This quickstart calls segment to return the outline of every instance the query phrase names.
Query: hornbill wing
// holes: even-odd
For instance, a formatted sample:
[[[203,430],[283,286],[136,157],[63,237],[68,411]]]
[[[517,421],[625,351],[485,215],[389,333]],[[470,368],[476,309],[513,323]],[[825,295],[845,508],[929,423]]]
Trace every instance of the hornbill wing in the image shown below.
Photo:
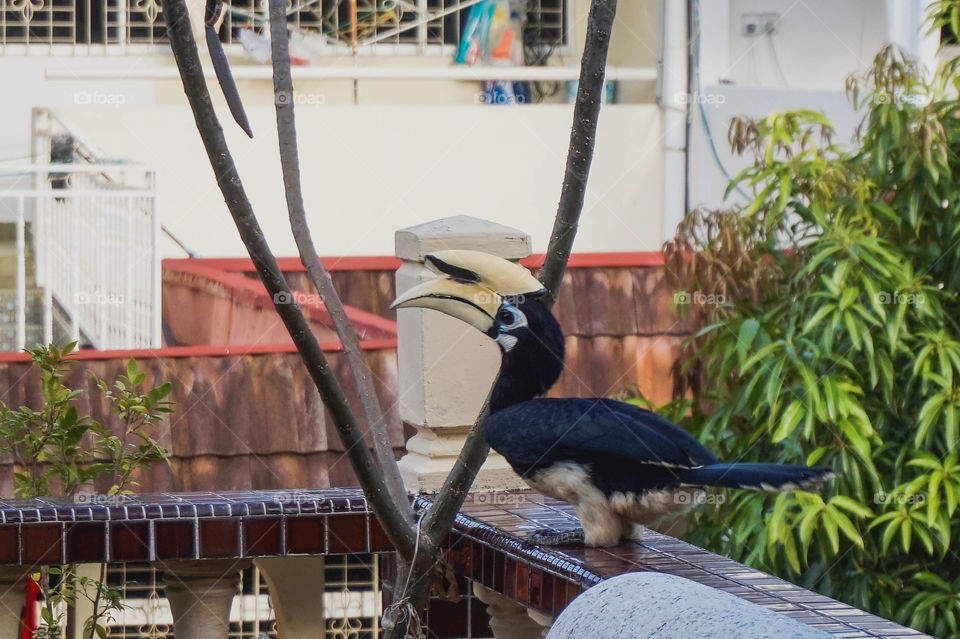
[[[569,461],[590,464],[597,470],[606,462],[619,466],[625,463],[632,466],[646,465],[668,469],[689,469],[716,463],[717,459],[690,435],[667,420],[641,408],[613,400],[567,398],[563,399],[533,399],[497,411],[487,419],[485,433],[487,442],[507,459],[518,473],[525,475],[560,461]]]

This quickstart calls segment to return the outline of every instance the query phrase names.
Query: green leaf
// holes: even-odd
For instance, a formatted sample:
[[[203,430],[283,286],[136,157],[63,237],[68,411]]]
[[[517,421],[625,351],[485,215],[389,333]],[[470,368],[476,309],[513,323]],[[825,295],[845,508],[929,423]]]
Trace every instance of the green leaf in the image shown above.
[[[737,345],[738,359],[742,367],[742,365],[746,357],[747,350],[751,347],[760,327],[759,323],[755,320],[751,319],[746,319],[742,324],[739,332]]]
[[[817,502],[809,506],[804,509],[799,530],[799,534],[805,557],[814,531],[819,520],[821,514],[825,507],[825,505],[819,496],[815,495]]]
[[[843,513],[833,508],[831,514],[839,528],[847,538],[862,550],[864,547],[863,539],[850,519]]]
[[[783,544],[786,557],[790,566],[794,571],[796,573],[800,573],[802,569],[799,558],[793,533],[788,531],[783,540]]]
[[[939,416],[939,413],[945,401],[945,396],[941,393],[937,393],[929,398],[924,404],[919,413],[917,423],[917,428],[914,440],[914,445],[918,448],[922,448],[929,432]]]
[[[815,327],[819,326],[825,317],[836,309],[835,304],[824,304],[818,308],[816,312],[807,320],[802,329],[802,333],[807,334]]]
[[[882,537],[881,546],[882,551],[885,555],[888,551],[889,547],[900,527],[903,521],[900,517],[895,519],[891,519],[885,529]],[[890,515],[897,517],[899,513],[890,513]]]
[[[834,495],[829,502],[830,505],[844,510],[860,518],[872,517],[873,513],[870,508],[844,495]]]
[[[828,538],[833,555],[839,554],[839,540],[838,525],[836,517],[838,513],[835,509],[824,509],[822,516],[822,520],[824,525],[824,530]]]
[[[777,427],[772,436],[772,442],[779,442],[785,439],[791,435],[804,415],[803,405],[797,400],[792,400],[783,414]]]
[[[904,553],[908,553],[910,548],[913,529],[913,521],[909,518],[905,518],[902,522],[900,529],[901,535],[901,545]]]

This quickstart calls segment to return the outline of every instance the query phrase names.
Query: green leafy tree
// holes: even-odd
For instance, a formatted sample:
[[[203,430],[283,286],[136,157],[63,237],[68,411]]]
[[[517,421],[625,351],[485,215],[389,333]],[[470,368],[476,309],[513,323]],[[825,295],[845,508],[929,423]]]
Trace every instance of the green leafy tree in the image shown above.
[[[166,383],[141,393],[138,389],[146,380],[133,357],[127,361],[125,371],[111,385],[94,376],[95,383],[109,403],[112,412],[120,425],[116,434],[90,417],[79,415],[75,401],[82,392],[64,385],[72,362],[66,358],[74,351],[75,343],[61,348],[50,345],[26,351],[40,374],[41,405],[37,409],[25,405],[13,410],[0,401],[0,453],[11,453],[15,461],[14,486],[15,496],[26,498],[56,496],[98,503],[119,503],[135,484],[134,473],[155,461],[167,461],[167,451],[150,436],[150,428],[172,410],[165,399],[172,387]],[[78,596],[88,598],[93,604],[93,614],[83,622],[84,637],[107,637],[106,621],[122,607],[119,589],[107,585],[104,564],[97,579],[77,575],[73,564],[47,568],[40,571],[40,583],[44,599],[37,637],[59,637]],[[111,486],[101,500],[82,491],[92,491],[97,481]]]
[[[730,184],[753,195],[743,210],[696,211],[688,215],[665,250],[675,285],[704,303],[692,307],[700,326],[685,371],[685,395],[669,409],[688,408],[685,424],[724,459],[818,464],[834,468],[839,476],[820,494],[797,492],[770,494],[735,491],[692,514],[690,540],[852,604],[942,637],[960,636],[960,555],[953,540],[960,533],[958,439],[960,435],[960,152],[960,81],[956,61],[944,65],[930,80],[895,48],[885,47],[865,74],[847,81],[849,99],[865,114],[852,150],[831,143],[832,127],[822,115],[808,111],[773,113],[758,121],[733,120],[729,137],[735,151],[752,155],[753,163]],[[935,20],[958,22],[957,2],[935,4]]]

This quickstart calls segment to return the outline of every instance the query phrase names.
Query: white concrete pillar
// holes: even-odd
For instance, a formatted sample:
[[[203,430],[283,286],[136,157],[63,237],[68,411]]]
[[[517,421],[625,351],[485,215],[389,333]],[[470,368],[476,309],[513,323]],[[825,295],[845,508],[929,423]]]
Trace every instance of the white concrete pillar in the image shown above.
[[[79,564],[74,567],[76,571],[74,576],[76,587],[78,591],[74,606],[70,611],[70,618],[67,635],[73,639],[85,639],[84,627],[86,620],[94,615],[92,598],[96,597],[96,584],[87,581],[86,587],[82,587],[79,582],[82,576],[94,581],[100,581],[100,564]],[[87,596],[80,595],[79,590],[85,590]]]
[[[661,0],[660,5],[661,20],[662,56],[659,68],[658,80],[660,84],[660,103],[663,108],[663,137],[664,145],[663,168],[663,216],[662,233],[664,242],[672,239],[687,210],[687,120],[690,101],[688,94],[688,72],[687,3],[668,0]]]
[[[525,607],[494,591],[479,584],[473,582],[473,593],[482,602],[488,606],[486,610],[490,618],[490,626],[495,639],[540,639],[546,635],[552,623],[552,618]]]
[[[406,443],[407,454],[398,462],[405,485],[410,492],[436,492],[451,469],[469,430],[479,413],[499,369],[500,351],[494,342],[463,322],[432,310],[402,309],[398,313],[398,354],[400,406],[400,418],[417,429],[417,434]],[[447,249],[466,249],[479,250],[514,260],[530,255],[531,242],[527,233],[501,225],[467,216],[455,216],[396,231],[396,256],[404,260],[396,275],[397,294],[435,276],[423,266],[424,256],[433,251]],[[526,487],[500,455],[492,451],[472,487],[476,492]]]
[[[165,562],[157,565],[164,571],[165,594],[169,602],[174,621],[174,633],[177,639],[228,639],[231,605],[240,585],[240,573],[251,561],[244,559],[229,559],[225,560],[208,560]]]
[[[18,639],[20,635],[20,613],[24,603],[27,569],[17,566],[5,566],[0,569],[0,639]]]
[[[276,618],[277,631],[279,639],[295,639],[301,637],[323,637],[326,626],[324,603],[325,577],[325,560],[323,556],[283,557],[259,558],[254,561],[267,582]]]

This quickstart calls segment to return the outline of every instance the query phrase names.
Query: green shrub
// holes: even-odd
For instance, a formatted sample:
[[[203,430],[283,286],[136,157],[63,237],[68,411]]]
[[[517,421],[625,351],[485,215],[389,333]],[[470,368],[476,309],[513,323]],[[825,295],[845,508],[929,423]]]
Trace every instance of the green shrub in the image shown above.
[[[97,388],[108,403],[117,425],[115,432],[77,411],[76,400],[82,391],[65,386],[65,378],[73,362],[66,358],[73,353],[75,342],[60,349],[53,345],[26,350],[32,363],[38,370],[42,403],[36,407],[24,406],[14,409],[0,401],[0,453],[11,455],[15,463],[14,476],[14,496],[27,498],[53,496],[108,505],[122,504],[135,485],[134,474],[154,462],[167,461],[167,451],[151,437],[151,431],[171,410],[171,403],[165,399],[171,389],[169,382],[141,392],[146,377],[132,357],[126,363],[125,372],[117,377],[112,386],[94,376]],[[79,597],[88,599],[93,605],[93,614],[82,621],[84,638],[107,637],[106,622],[123,607],[120,589],[107,585],[105,564],[101,564],[99,579],[76,575],[76,565],[41,567],[37,578],[42,590],[44,604],[40,611],[41,623],[34,637],[60,637]],[[97,480],[110,487],[103,496],[83,495],[82,490],[93,490]]]
[[[743,210],[692,212],[666,247],[668,272],[693,301],[720,301],[692,307],[702,328],[691,341],[684,394],[669,410],[690,407],[683,422],[725,461],[774,461],[823,465],[839,474],[820,494],[797,492],[774,494],[734,491],[691,514],[689,540],[823,593],[939,636],[957,636],[960,613],[960,559],[954,539],[960,532],[960,463],[957,446],[960,435],[960,182],[960,77],[953,62],[926,81],[917,66],[890,46],[881,51],[866,74],[847,82],[848,96],[865,115],[852,151],[831,144],[831,127],[822,115],[807,111],[774,113],[759,121],[735,120],[729,130],[734,150],[752,154],[754,162],[731,183],[753,195]],[[958,21],[956,2],[935,6],[939,19]]]

